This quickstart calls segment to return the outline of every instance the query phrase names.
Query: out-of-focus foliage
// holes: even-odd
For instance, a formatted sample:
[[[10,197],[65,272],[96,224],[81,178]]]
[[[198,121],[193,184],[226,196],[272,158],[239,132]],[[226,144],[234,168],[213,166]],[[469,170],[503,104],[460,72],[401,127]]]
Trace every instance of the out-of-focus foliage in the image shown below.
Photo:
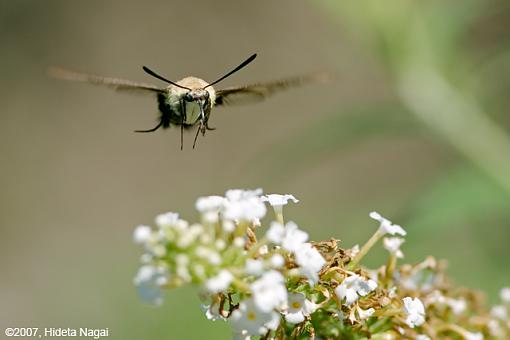
[[[447,165],[419,196],[414,198],[406,214],[410,225],[425,239],[445,245],[455,239],[466,240],[462,235],[479,234],[476,230],[482,228],[486,236],[495,235],[490,243],[473,245],[461,251],[474,258],[480,272],[490,276],[503,254],[504,242],[497,240],[507,234],[510,182],[510,153],[508,99],[510,68],[510,27],[507,22],[510,17],[510,6],[505,1],[468,1],[461,4],[438,1],[396,1],[386,2],[374,1],[352,2],[322,1],[322,5],[327,9],[331,18],[352,34],[354,40],[364,46],[378,62],[387,75],[387,84],[407,113],[416,117],[429,129],[428,135],[435,134],[452,152],[464,156]],[[508,278],[509,274],[501,262],[501,278]],[[415,124],[404,127],[412,131]],[[462,241],[455,246],[464,248]],[[484,261],[492,264],[483,265]]]

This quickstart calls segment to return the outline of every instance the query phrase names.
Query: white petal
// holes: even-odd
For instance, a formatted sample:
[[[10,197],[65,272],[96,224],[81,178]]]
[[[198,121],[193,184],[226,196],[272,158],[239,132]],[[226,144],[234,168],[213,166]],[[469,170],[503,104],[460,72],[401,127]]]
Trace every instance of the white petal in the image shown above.
[[[350,305],[356,301],[357,301],[358,297],[358,296],[357,292],[353,289],[351,288],[347,288],[345,294],[346,292],[346,304],[349,305]]]
[[[347,292],[345,291],[347,290],[346,285],[342,284],[338,286],[334,289],[335,293],[339,299],[339,300],[343,300],[345,297]]]
[[[289,200],[293,201],[294,203],[298,203],[299,201],[293,195],[289,194],[282,195],[278,194],[271,194],[263,196],[262,197],[262,201],[267,202],[272,206],[282,206],[287,204]]]
[[[264,269],[264,264],[262,260],[248,259],[246,260],[245,269],[246,273],[250,275],[261,275]]]
[[[305,317],[301,311],[300,311],[293,313],[289,313],[285,314],[285,320],[290,323],[293,324],[297,324],[303,322],[305,319]]]
[[[269,261],[271,267],[275,268],[279,268],[283,267],[285,263],[285,259],[284,258],[281,254],[275,254],[273,255],[272,255]]]
[[[134,243],[139,244],[143,244],[149,241],[152,235],[152,231],[150,227],[143,225],[139,225],[141,226],[137,226],[133,233],[133,239]]]
[[[161,228],[168,227],[173,225],[176,224],[179,218],[179,213],[168,212],[166,213],[157,215],[155,221],[157,225]]]
[[[357,309],[359,317],[362,320],[364,320],[370,317],[375,313],[375,309],[374,308],[370,308],[366,310],[362,310],[364,309],[358,307]]]
[[[216,276],[209,279],[205,282],[205,286],[209,292],[214,293],[218,293],[223,291],[227,289],[230,285],[234,278],[232,274],[227,270],[221,270]]]
[[[285,227],[281,224],[277,222],[272,222],[270,226],[270,227],[266,233],[266,238],[271,242],[274,244],[281,244],[285,234]]]
[[[282,274],[274,270],[265,273],[257,280],[250,285],[253,295],[253,300],[258,309],[259,309],[263,312],[269,312],[276,308],[282,308],[287,305],[287,292]]]
[[[421,325],[425,322],[425,311],[423,303],[417,298],[412,299],[411,297],[406,297],[403,299],[404,305],[404,310],[408,315],[406,321],[409,327],[413,328]]]
[[[285,225],[285,235],[282,241],[282,247],[287,250],[291,252],[299,252],[301,245],[305,243],[308,239],[308,234],[305,232],[299,229],[297,225],[293,222],[290,222]]]
[[[505,303],[510,303],[510,287],[503,287],[500,292],[500,296],[501,300]]]
[[[195,206],[198,211],[202,213],[209,212],[217,212],[222,208],[225,201],[225,198],[220,196],[209,196],[205,197],[200,197],[196,202]]]

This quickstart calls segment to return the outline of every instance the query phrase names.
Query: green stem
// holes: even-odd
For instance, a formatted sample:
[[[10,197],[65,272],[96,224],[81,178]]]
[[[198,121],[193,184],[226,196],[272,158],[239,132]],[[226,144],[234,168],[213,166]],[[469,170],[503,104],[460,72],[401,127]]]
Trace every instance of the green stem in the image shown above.
[[[377,242],[384,234],[378,230],[372,236],[363,246],[359,252],[346,267],[347,270],[353,270],[356,266],[368,252]]]
[[[390,254],[386,267],[384,282],[385,285],[388,285],[391,281],[392,283],[393,274],[394,270],[395,270],[397,261],[397,257],[394,254]]]
[[[283,210],[283,206],[274,206],[273,208],[275,215],[276,221],[281,224],[284,225]]]

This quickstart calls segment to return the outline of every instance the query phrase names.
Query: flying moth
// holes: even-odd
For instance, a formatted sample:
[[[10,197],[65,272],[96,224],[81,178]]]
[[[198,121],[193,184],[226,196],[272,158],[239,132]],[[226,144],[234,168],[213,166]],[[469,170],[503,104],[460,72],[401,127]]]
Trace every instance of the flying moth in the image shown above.
[[[143,130],[135,130],[135,132],[142,133],[154,132],[160,128],[166,129],[172,126],[180,126],[181,138],[181,151],[183,147],[183,131],[198,125],[193,144],[194,149],[199,134],[205,135],[206,130],[216,130],[209,126],[209,119],[213,107],[261,100],[281,90],[311,82],[324,79],[325,75],[321,74],[315,74],[290,78],[271,82],[224,88],[215,90],[213,86],[245,67],[255,59],[258,54],[253,54],[238,66],[218,79],[210,83],[202,79],[192,76],[186,77],[176,82],[169,80],[145,66],[141,67],[146,73],[170,85],[165,87],[115,78],[83,73],[56,67],[50,68],[49,72],[53,77],[73,81],[87,82],[99,85],[104,85],[119,91],[136,91],[155,95],[158,101],[159,121],[154,128]]]

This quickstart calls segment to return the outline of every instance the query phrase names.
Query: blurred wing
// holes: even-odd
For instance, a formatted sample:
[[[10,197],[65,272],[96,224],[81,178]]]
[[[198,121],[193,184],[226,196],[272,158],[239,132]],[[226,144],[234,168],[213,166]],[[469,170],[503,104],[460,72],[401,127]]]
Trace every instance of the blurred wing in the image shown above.
[[[277,92],[289,88],[303,85],[314,82],[323,82],[329,80],[329,75],[321,73],[297,77],[266,83],[227,88],[216,91],[216,96],[215,105],[236,104],[242,104],[260,101]]]
[[[53,67],[48,70],[48,74],[56,78],[72,81],[86,82],[98,85],[104,85],[116,90],[122,91],[126,90],[148,92],[164,93],[165,89],[154,85],[134,82],[132,81],[89,74],[82,73],[61,68]]]

